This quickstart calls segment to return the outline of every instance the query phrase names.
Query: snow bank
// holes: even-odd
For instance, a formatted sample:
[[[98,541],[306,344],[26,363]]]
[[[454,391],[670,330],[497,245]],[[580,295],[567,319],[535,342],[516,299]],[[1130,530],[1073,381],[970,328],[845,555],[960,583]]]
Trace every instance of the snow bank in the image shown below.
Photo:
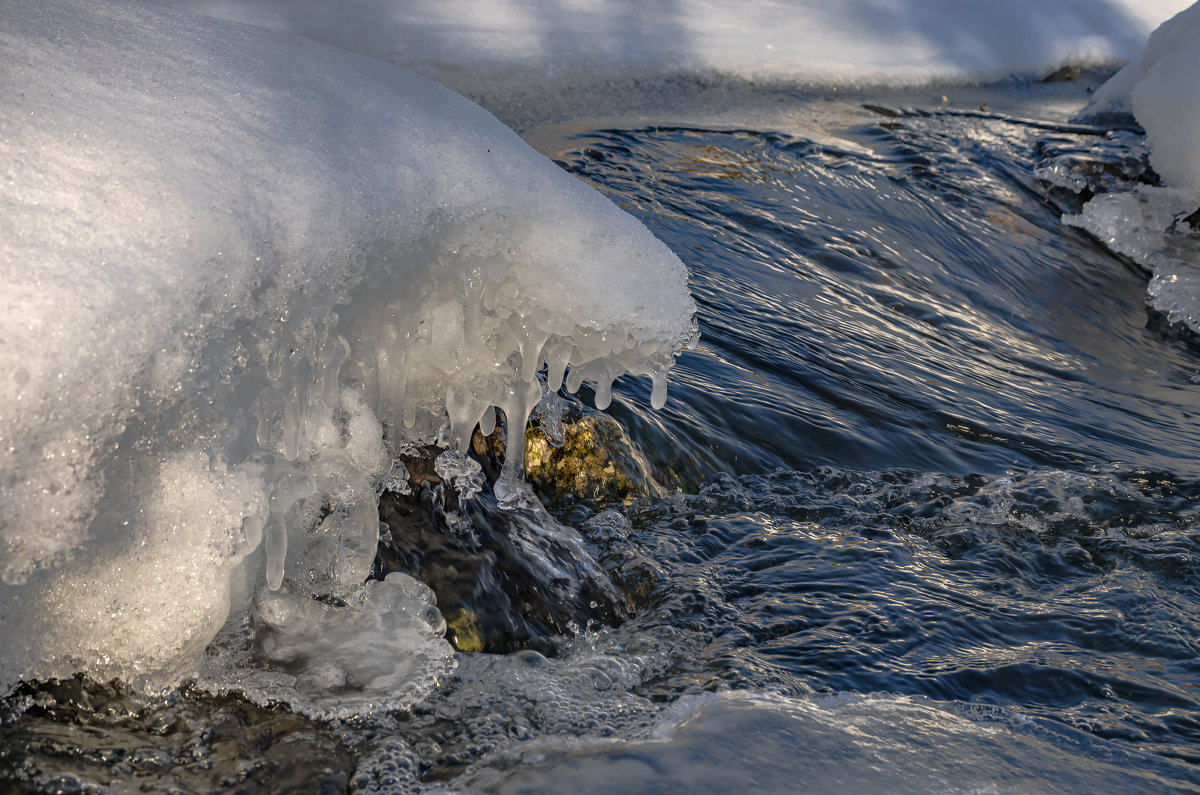
[[[1185,9],[1154,31],[1141,55],[1098,89],[1084,116],[1093,116],[1108,112],[1132,112],[1145,129],[1151,142],[1151,165],[1173,186],[1200,189],[1200,83],[1193,77],[1200,73],[1200,4]]]
[[[1200,80],[1200,2],[1177,14],[1154,31],[1140,58],[1117,74],[1099,90],[1082,116],[1094,118],[1131,110],[1146,132],[1150,163],[1167,185],[1162,187],[1138,185],[1126,191],[1102,194],[1090,200],[1079,215],[1065,218],[1065,222],[1089,230],[1114,250],[1138,261],[1154,273],[1149,289],[1151,304],[1173,322],[1180,322],[1200,332],[1200,228],[1196,228],[1193,214],[1200,206]]]
[[[0,533],[0,684],[80,670],[155,686],[188,673],[233,606],[244,607],[262,579],[285,595],[329,595],[378,615],[408,611],[415,621],[372,618],[363,627],[407,627],[391,652],[449,654],[424,596],[393,585],[361,590],[377,538],[376,489],[404,444],[435,439],[459,448],[491,406],[503,406],[518,434],[540,391],[534,372],[545,361],[554,382],[571,366],[570,385],[593,378],[601,395],[622,371],[652,375],[659,404],[673,357],[695,334],[685,270],[676,257],[629,216],[537,154],[482,109],[410,71],[291,36],[134,3],[99,0],[9,0],[0,7],[0,258],[5,288],[0,294],[0,480],[5,506]]]
[[[220,17],[291,31],[353,51],[407,65],[493,107],[519,95],[523,101],[544,101],[567,87],[578,90],[590,83],[626,81],[682,74],[737,77],[748,80],[841,86],[853,84],[913,84],[937,80],[995,79],[1016,72],[1046,73],[1067,62],[1084,65],[1125,62],[1137,55],[1151,29],[1185,6],[1183,0],[1013,0],[1002,4],[937,0],[592,0],[159,0],[167,4]]]

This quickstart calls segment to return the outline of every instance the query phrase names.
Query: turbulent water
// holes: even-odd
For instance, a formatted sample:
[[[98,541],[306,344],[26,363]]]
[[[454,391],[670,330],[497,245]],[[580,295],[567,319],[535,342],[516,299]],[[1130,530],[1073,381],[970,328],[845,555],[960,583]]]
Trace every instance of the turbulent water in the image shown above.
[[[649,384],[626,379],[611,409],[668,495],[628,503],[556,500],[556,508],[621,595],[620,618],[558,626],[561,635],[506,654],[463,652],[439,692],[412,711],[328,724],[191,689],[161,701],[90,682],[39,683],[8,696],[0,725],[0,782],[27,791],[423,791],[795,791],[916,792],[1200,791],[1200,350],[1193,335],[1146,308],[1147,274],[1060,219],[1081,197],[1037,178],[1052,169],[1076,169],[1086,196],[1114,181],[1151,180],[1138,134],[937,109],[911,111],[846,101],[817,135],[675,126],[593,129],[556,142],[559,163],[642,219],[687,265],[700,313],[702,345],[679,359],[667,408],[649,411]]]

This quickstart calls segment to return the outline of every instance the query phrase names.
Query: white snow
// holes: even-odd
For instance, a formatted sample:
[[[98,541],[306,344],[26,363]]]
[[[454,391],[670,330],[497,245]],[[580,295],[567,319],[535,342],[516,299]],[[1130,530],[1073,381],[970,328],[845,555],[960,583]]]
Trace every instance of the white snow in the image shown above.
[[[243,611],[258,581],[289,594],[358,598],[378,536],[376,489],[402,443],[438,439],[459,449],[491,405],[504,407],[518,436],[539,394],[537,363],[607,383],[624,371],[652,375],[660,401],[673,356],[696,335],[684,266],[631,217],[536,153],[482,109],[411,71],[292,36],[143,5],[99,0],[7,0],[0,10],[0,258],[5,288],[0,294],[0,482],[6,506],[0,532],[0,687],[22,677],[64,675],[80,669],[155,686],[186,676],[233,606]],[[428,654],[445,657],[449,647],[432,631]],[[507,473],[509,491],[517,488],[519,469]]]
[[[1154,32],[1138,63],[1142,76],[1131,91],[1133,112],[1146,131],[1151,151],[1150,160],[1155,169],[1171,185],[1200,190],[1200,79],[1200,4],[1196,4],[1177,15]]]
[[[679,74],[831,86],[859,84],[911,85],[936,80],[992,80],[1015,72],[1044,74],[1066,63],[1085,65],[1121,63],[1136,57],[1151,30],[1187,4],[1181,0],[1011,0],[1002,4],[952,0],[532,0],[158,0],[188,10],[294,32],[353,51],[409,66],[489,106],[505,104],[515,96],[541,101],[563,90],[578,90],[591,83],[614,83]]]
[[[1162,24],[1151,36],[1141,56],[1099,89],[1084,116],[1131,110],[1146,132],[1150,163],[1167,184],[1163,187],[1136,186],[1126,191],[1099,195],[1089,201],[1078,216],[1065,217],[1065,222],[1088,230],[1115,251],[1131,257],[1154,273],[1149,288],[1150,303],[1170,320],[1200,331],[1200,250],[1195,241],[1197,232],[1185,219],[1200,207],[1200,66],[1200,3],[1196,3]]]
[[[1147,133],[1151,148],[1151,164],[1173,186],[1200,189],[1200,82],[1194,78],[1200,71],[1200,3],[1182,11],[1154,31],[1141,55],[1098,89],[1084,115],[1093,115],[1107,111],[1132,111]]]

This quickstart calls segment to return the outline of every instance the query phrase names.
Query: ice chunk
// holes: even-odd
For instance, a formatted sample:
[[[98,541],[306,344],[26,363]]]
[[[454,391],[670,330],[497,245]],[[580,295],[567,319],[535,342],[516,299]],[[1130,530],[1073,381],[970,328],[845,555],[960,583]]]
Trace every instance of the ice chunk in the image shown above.
[[[1088,202],[1078,216],[1069,216],[1064,219],[1066,223],[1088,230],[1115,252],[1126,255],[1154,271],[1171,265],[1171,259],[1167,253],[1168,226],[1172,225],[1175,219],[1200,205],[1200,195],[1195,190],[1138,186],[1129,190],[1099,195]]]
[[[461,452],[453,450],[447,450],[439,455],[434,464],[437,475],[445,481],[451,483],[455,491],[462,500],[470,499],[482,490],[484,479],[481,467],[474,459]]]
[[[357,587],[346,604],[328,604],[284,591],[265,591],[254,601],[253,620],[257,628],[255,657],[216,645],[208,655],[198,682],[216,692],[237,692],[260,704],[284,703],[294,710],[321,719],[344,718],[410,706],[453,669],[453,649],[443,636],[447,625],[438,610],[431,590],[408,575],[394,571],[383,581],[371,580]]]
[[[377,533],[376,493],[404,445],[430,443],[449,414],[447,442],[461,449],[475,423],[499,405],[518,434],[539,393],[537,362],[652,375],[663,371],[694,334],[684,266],[635,220],[537,154],[481,108],[409,71],[291,36],[133,3],[98,0],[10,0],[0,7],[0,260],[5,286],[0,295],[0,483],[6,506],[0,534],[0,684],[76,671],[169,684],[186,674],[233,604],[243,613],[258,585],[281,586],[293,597],[350,601],[369,567]]]

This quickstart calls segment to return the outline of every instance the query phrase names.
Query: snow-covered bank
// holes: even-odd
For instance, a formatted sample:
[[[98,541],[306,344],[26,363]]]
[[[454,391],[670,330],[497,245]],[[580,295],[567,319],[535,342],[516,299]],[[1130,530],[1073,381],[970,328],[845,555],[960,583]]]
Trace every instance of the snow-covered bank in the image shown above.
[[[541,392],[534,374],[541,360],[558,379],[569,361],[575,387],[583,375],[598,382],[601,395],[621,371],[651,374],[662,401],[667,367],[695,333],[684,268],[676,257],[629,216],[537,154],[482,109],[404,69],[291,36],[130,2],[12,0],[0,7],[0,172],[0,260],[6,288],[0,300],[0,436],[3,440],[0,613],[0,685],[81,670],[158,685],[187,674],[228,613],[264,580],[293,594],[332,594],[385,616],[413,615],[408,638],[378,657],[407,653],[421,639],[444,644],[423,592],[392,581],[361,593],[377,535],[376,488],[405,439],[436,439],[459,448],[492,404],[504,408],[518,430]]]
[[[674,77],[842,87],[857,85],[912,85],[935,81],[993,80],[1015,72],[1043,75],[1066,63],[1085,65],[1124,63],[1137,56],[1151,30],[1187,4],[1181,0],[1016,0],[1002,4],[940,0],[751,0],[745,3],[708,0],[604,0],[582,3],[569,0],[222,0],[158,0],[188,10],[293,32],[350,50],[411,67],[496,110],[513,102],[571,104],[562,92],[584,92],[597,82],[637,93],[643,81]],[[670,81],[651,84],[655,92],[671,91]]]
[[[1066,222],[1088,230],[1112,249],[1134,259],[1154,273],[1149,289],[1150,303],[1172,322],[1182,323],[1200,332],[1200,224],[1194,214],[1200,207],[1200,81],[1200,3],[1196,3],[1155,29],[1142,55],[1100,88],[1083,115],[1088,118],[1131,111],[1146,132],[1150,164],[1165,183],[1161,186],[1133,185],[1126,190],[1101,194],[1090,200],[1079,215],[1065,218]]]

